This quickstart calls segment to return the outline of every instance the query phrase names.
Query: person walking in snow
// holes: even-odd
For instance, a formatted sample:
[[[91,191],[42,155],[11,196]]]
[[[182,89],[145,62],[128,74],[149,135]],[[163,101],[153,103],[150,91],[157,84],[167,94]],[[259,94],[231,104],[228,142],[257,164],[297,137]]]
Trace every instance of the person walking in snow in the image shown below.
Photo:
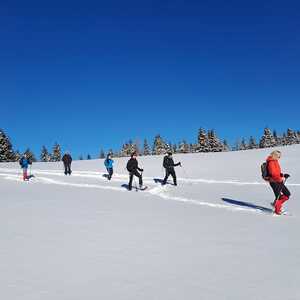
[[[181,166],[181,162],[179,162],[175,164],[172,156],[172,152],[170,151],[169,150],[167,154],[164,158],[163,162],[163,166],[165,169],[165,173],[166,171],[165,177],[162,183],[162,185],[164,185],[166,184],[169,177],[171,175],[173,179],[174,185],[177,186],[177,179],[175,169],[175,167],[180,166]]]
[[[132,186],[133,176],[135,176],[139,178],[139,185],[141,189],[143,188],[143,184],[142,175],[137,171],[143,172],[143,169],[139,168],[137,158],[137,153],[135,152],[134,151],[131,155],[131,157],[128,162],[127,165],[127,169],[129,173],[129,182],[128,189],[131,190],[132,190]]]
[[[273,205],[275,209],[275,214],[281,215],[282,211],[282,205],[290,198],[291,194],[287,187],[285,185],[285,180],[291,176],[288,174],[284,174],[281,172],[281,168],[279,162],[279,161],[281,157],[281,152],[277,150],[273,151],[267,159],[268,180],[273,191],[275,196],[275,200],[273,203]]]
[[[30,176],[28,176],[28,169],[29,165],[32,165],[32,163],[30,159],[29,158],[28,159],[26,154],[24,154],[21,158],[19,162],[20,165],[23,170],[23,179],[24,181],[28,181],[30,178]]]
[[[104,162],[104,164],[107,170],[108,174],[108,180],[111,180],[113,173],[113,166],[114,160],[112,159],[112,155],[109,153],[107,156],[107,157]]]
[[[64,172],[65,175],[71,175],[72,172],[71,167],[72,161],[72,157],[69,152],[66,152],[62,158],[62,159],[64,166],[65,171]]]

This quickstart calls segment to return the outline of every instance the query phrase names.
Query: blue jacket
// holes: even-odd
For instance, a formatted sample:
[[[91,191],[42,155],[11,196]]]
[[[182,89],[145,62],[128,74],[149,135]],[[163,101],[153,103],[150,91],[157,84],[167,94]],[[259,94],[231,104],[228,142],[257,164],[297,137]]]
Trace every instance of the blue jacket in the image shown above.
[[[21,158],[20,162],[19,162],[22,169],[27,169],[28,167],[28,166],[32,164],[31,161],[25,158]]]
[[[107,169],[112,169],[113,168],[113,164],[115,162],[111,159],[105,159],[104,164]]]

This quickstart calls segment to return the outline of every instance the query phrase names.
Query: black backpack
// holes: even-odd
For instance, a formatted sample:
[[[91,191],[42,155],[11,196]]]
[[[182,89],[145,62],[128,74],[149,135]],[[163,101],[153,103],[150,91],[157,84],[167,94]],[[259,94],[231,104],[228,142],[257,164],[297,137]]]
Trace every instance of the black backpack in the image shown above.
[[[268,162],[264,162],[261,166],[261,174],[263,179],[267,181],[269,181],[270,177],[268,169]]]

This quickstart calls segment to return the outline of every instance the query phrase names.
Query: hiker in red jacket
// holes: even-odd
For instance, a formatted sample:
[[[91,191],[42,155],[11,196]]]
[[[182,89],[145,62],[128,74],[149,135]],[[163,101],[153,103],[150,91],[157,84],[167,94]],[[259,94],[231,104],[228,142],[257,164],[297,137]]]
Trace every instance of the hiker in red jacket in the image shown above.
[[[279,160],[281,157],[281,152],[277,150],[273,151],[267,159],[267,163],[269,180],[270,185],[272,188],[275,195],[275,200],[273,204],[275,208],[275,213],[279,215],[282,213],[282,207],[283,203],[287,201],[291,195],[290,192],[284,183],[284,179],[290,178],[290,174],[284,174],[281,172],[281,168],[279,164]]]

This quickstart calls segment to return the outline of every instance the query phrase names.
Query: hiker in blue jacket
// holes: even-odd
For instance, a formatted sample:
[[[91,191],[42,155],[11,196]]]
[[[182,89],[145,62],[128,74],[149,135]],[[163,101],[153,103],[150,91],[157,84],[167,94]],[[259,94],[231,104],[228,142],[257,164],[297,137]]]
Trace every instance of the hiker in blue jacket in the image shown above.
[[[114,160],[113,162],[111,154],[108,154],[106,160],[105,158],[104,164],[107,170],[108,174],[107,178],[109,179],[107,180],[111,180],[113,173],[113,166]]]
[[[28,159],[26,154],[24,154],[21,158],[19,162],[20,165],[23,170],[23,180],[26,181],[27,181],[31,178],[28,176],[28,172],[27,171],[30,164],[31,166],[32,162],[31,163],[30,159]]]

